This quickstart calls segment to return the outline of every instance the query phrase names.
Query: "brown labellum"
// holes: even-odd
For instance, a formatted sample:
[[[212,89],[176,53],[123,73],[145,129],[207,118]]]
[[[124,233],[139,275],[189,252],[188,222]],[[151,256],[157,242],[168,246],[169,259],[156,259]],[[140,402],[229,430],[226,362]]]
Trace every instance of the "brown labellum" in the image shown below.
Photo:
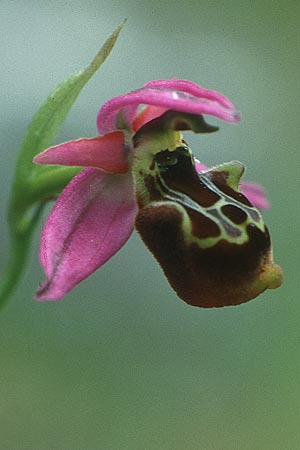
[[[236,162],[226,163],[200,174],[196,172],[193,155],[178,130],[190,129],[198,133],[207,133],[217,130],[205,122],[202,116],[169,111],[145,125],[134,136],[136,152],[133,166],[137,200],[139,211],[136,218],[136,227],[146,245],[159,262],[170,283],[180,298],[190,305],[209,308],[240,304],[250,300],[269,288],[277,288],[282,282],[281,268],[273,263],[270,236],[260,213],[239,190],[239,182],[244,170],[243,164]]]
[[[144,175],[143,195],[137,194],[139,212],[136,218],[136,227],[146,245],[155,256],[172,286],[180,298],[190,305],[208,308],[242,304],[257,296],[266,289],[278,287],[281,283],[281,269],[273,263],[270,238],[260,214],[238,190],[238,182],[243,170],[241,163],[228,163],[200,175],[196,172],[190,150],[186,147],[181,147],[173,151],[164,150],[154,156],[155,170]]]
[[[143,240],[160,264],[171,285],[181,299],[191,305],[209,308],[241,304],[255,297],[269,287],[278,287],[272,284],[273,275],[277,278],[278,266],[273,265],[271,256],[269,235],[267,231],[263,232],[254,227],[249,227],[249,241],[243,245],[231,244],[223,240],[211,248],[204,249],[195,243],[187,243],[182,232],[182,215],[175,206],[161,204],[148,205],[140,210],[136,220],[136,226]]]

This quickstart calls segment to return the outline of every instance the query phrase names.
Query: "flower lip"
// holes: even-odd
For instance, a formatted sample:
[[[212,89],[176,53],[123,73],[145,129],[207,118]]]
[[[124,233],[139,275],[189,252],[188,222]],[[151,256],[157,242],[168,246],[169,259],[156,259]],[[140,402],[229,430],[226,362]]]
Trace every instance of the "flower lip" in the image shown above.
[[[97,125],[100,133],[106,133],[118,129],[118,119],[121,110],[122,112],[122,120],[128,128],[131,128],[139,105],[152,105],[156,107],[195,114],[208,114],[229,122],[238,122],[240,119],[240,113],[236,110],[234,106],[227,98],[215,91],[204,89],[194,83],[184,80],[158,80],[147,83],[141,88],[124,95],[116,97],[106,102],[100,110],[97,117]]]

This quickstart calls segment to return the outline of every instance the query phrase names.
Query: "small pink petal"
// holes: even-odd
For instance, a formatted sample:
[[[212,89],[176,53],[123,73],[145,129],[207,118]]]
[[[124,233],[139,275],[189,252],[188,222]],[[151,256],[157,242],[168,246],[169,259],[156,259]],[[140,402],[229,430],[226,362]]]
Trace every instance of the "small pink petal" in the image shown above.
[[[158,117],[168,110],[165,108],[157,106],[146,106],[134,119],[132,124],[132,128],[135,132],[145,124],[150,121],[157,117]]]
[[[266,209],[270,208],[270,203],[267,198],[265,192],[264,188],[260,185],[252,182],[246,182],[242,181],[240,185],[240,190],[255,207],[259,209]],[[209,169],[208,167],[197,160],[195,160],[195,166],[198,173],[205,171]]]
[[[264,188],[260,185],[252,182],[242,182],[241,185],[241,191],[256,208],[261,209],[269,209],[270,207],[270,203],[267,198],[266,195]]]
[[[85,169],[75,176],[59,197],[47,221],[42,234],[40,253],[40,261],[47,277],[46,281],[41,285],[37,293],[37,300],[57,300],[61,298],[76,285],[100,267],[123,246],[131,234],[136,213],[132,179],[130,175],[110,175],[95,169]]]
[[[231,102],[222,95],[214,91],[204,89],[194,83],[184,80],[176,80],[159,80],[148,83],[141,88],[124,95],[111,99],[100,109],[97,119],[97,125],[100,133],[105,133],[110,132],[116,129],[131,127],[133,121],[136,114],[137,109],[140,104],[157,106],[157,107],[195,114],[208,114],[230,122],[238,122],[240,119],[240,115],[235,109]],[[122,115],[119,114],[122,109]]]
[[[55,146],[49,148],[36,156],[33,161],[38,164],[46,164],[90,167],[99,168],[110,173],[126,173],[128,170],[127,154],[125,150],[124,139],[123,133],[119,131],[115,131],[106,135],[92,138],[86,138],[68,142]]]
[[[209,170],[209,167],[201,163],[199,160],[195,159],[195,167],[198,173],[208,170]]]

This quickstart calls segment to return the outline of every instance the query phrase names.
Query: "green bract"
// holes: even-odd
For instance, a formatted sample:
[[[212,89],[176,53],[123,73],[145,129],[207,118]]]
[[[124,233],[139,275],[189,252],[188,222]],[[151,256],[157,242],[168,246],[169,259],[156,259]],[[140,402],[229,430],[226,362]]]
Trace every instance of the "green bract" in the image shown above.
[[[69,181],[81,169],[74,167],[45,167],[32,164],[33,157],[52,144],[53,140],[60,128],[73,104],[84,86],[100,67],[110,53],[125,23],[124,20],[106,41],[89,66],[85,69],[73,75],[61,84],[52,92],[33,118],[30,124],[19,154],[8,212],[8,217],[11,247],[11,252],[6,271],[1,277],[0,292],[0,306],[4,304],[16,286],[24,267],[30,244],[31,237],[38,219],[45,203],[50,199],[56,198]]]

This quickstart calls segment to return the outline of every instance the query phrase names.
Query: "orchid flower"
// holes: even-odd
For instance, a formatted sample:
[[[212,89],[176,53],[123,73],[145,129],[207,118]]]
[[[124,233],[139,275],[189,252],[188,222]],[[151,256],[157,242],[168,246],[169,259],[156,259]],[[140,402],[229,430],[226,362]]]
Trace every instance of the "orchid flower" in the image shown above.
[[[281,283],[281,270],[273,261],[269,234],[258,208],[266,208],[268,204],[261,187],[252,183],[242,183],[240,192],[240,180],[245,168],[240,162],[230,162],[209,169],[195,159],[180,131],[191,130],[197,133],[209,133],[219,129],[205,122],[203,115],[209,115],[228,122],[239,122],[240,116],[233,104],[223,95],[215,91],[205,89],[190,81],[172,79],[151,81],[135,91],[109,100],[100,110],[97,117],[97,125],[100,136],[72,141],[49,148],[35,157],[33,162],[40,164],[79,166],[83,168],[71,181],[58,198],[42,232],[40,259],[47,278],[37,291],[37,300],[58,300],[107,261],[126,243],[135,226],[146,245],[155,256],[177,295],[190,305],[205,307],[215,307],[240,304],[255,297],[268,288],[277,288]]]

